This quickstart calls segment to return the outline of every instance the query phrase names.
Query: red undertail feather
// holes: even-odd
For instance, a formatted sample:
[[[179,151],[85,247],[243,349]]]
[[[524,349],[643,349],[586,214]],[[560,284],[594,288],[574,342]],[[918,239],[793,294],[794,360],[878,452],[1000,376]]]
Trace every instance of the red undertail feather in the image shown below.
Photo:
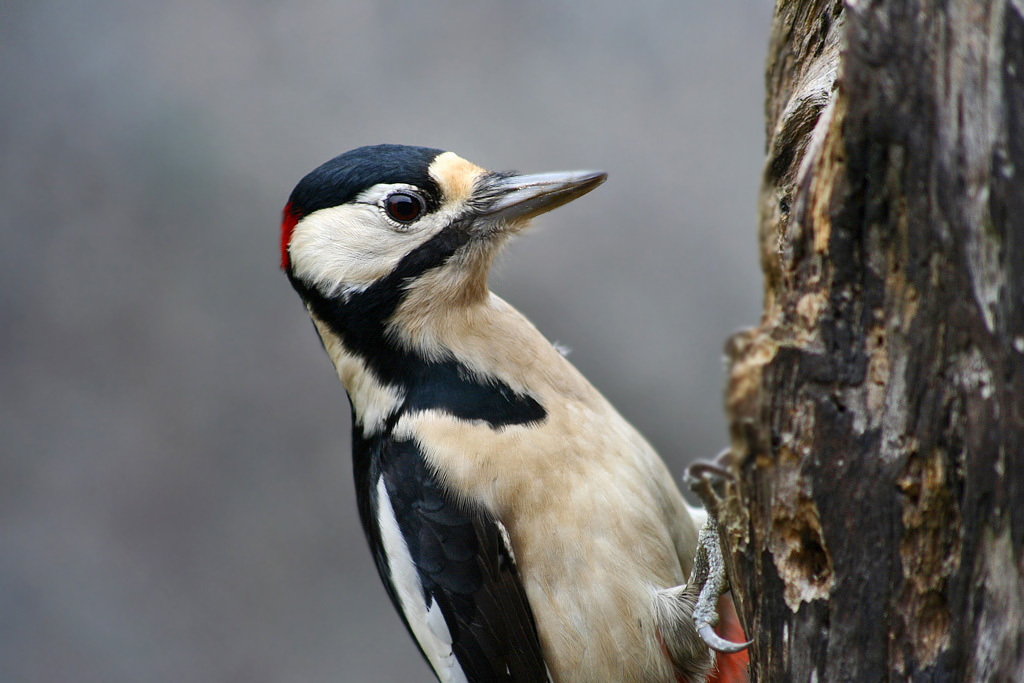
[[[707,679],[707,683],[745,683],[749,682],[748,669],[749,660],[748,651],[746,650],[733,654],[716,653],[716,668]],[[719,600],[718,605],[719,621],[716,631],[721,637],[734,642],[745,642],[747,638],[741,626],[732,599],[727,595],[722,595]]]

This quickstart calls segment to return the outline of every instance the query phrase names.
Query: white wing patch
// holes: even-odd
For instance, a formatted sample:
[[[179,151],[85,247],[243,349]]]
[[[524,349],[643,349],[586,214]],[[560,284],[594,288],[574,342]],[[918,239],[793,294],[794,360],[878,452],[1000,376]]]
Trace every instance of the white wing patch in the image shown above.
[[[430,605],[424,603],[423,592],[418,573],[413,563],[408,547],[400,530],[386,490],[385,483],[382,476],[377,483],[377,520],[389,567],[391,580],[409,626],[441,683],[468,683],[466,676],[452,650],[452,638],[439,605],[431,599]]]
[[[495,523],[499,532],[505,550],[511,559],[513,565],[516,565],[516,559],[513,550],[510,537],[504,524],[495,519]]]

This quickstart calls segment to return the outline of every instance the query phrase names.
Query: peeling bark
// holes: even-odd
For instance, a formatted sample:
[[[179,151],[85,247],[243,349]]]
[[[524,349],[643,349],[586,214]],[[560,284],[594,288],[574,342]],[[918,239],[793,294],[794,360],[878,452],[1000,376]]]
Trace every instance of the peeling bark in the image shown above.
[[[766,292],[761,324],[729,341],[730,377],[726,398],[736,482],[726,482],[715,507],[729,560],[734,591],[752,646],[752,676],[763,681],[1007,681],[1024,679],[1024,0],[876,1],[779,0],[772,27],[766,80],[767,156],[760,203],[760,242]]]

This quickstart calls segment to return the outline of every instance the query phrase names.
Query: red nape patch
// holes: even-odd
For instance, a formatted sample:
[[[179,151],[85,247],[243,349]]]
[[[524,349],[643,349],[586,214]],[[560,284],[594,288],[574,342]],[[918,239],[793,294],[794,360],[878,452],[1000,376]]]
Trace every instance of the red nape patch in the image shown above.
[[[281,228],[281,259],[280,266],[282,270],[288,270],[290,266],[290,260],[288,248],[295,226],[300,218],[294,210],[290,201],[283,210]]]

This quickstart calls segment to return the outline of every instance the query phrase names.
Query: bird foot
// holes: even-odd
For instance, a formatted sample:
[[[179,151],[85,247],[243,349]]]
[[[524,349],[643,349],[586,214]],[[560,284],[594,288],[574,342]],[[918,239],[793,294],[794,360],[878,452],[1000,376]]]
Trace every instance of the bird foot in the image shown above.
[[[716,498],[712,492],[715,484],[734,477],[732,473],[721,464],[728,453],[723,453],[714,462],[700,461],[692,464],[687,473],[688,484],[704,499],[708,512],[707,519],[698,536],[698,547],[690,583],[700,587],[693,613],[694,624],[701,638],[709,647],[718,652],[731,653],[742,651],[750,645],[752,641],[740,643],[723,639],[715,633],[712,626],[718,622],[718,599],[729,587],[725,563],[721,548],[716,512],[708,504],[708,498]]]
[[[748,647],[752,641],[738,643],[724,639],[717,635],[712,626],[718,622],[718,597],[728,589],[728,579],[721,550],[717,523],[714,517],[709,515],[705,524],[699,533],[698,540],[697,560],[694,569],[694,578],[703,578],[692,617],[699,635],[706,644],[717,652],[732,653],[741,651]]]

